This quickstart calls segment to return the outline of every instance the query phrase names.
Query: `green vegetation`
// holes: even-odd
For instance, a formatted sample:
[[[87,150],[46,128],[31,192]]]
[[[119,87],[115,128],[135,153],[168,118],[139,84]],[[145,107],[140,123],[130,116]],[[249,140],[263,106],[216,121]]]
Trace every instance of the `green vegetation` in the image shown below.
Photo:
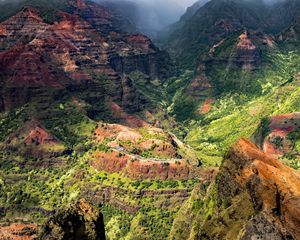
[[[67,11],[70,7],[65,0],[16,0],[12,0],[10,1],[5,1],[0,3],[0,21],[2,21],[14,15],[25,7],[27,6],[31,6],[35,7],[39,10],[41,15],[45,21],[49,23],[53,23],[58,18],[57,13],[58,10],[62,10]]]
[[[195,117],[194,120],[184,121],[190,130],[185,140],[198,152],[198,157],[207,165],[213,166],[220,165],[223,155],[234,142],[242,137],[251,137],[260,125],[263,130],[263,135],[267,135],[267,118],[273,115],[300,111],[299,106],[299,95],[300,89],[298,83],[297,66],[300,62],[300,56],[298,52],[279,52],[268,57],[272,64],[268,65],[252,75],[251,81],[260,83],[261,91],[254,92],[255,94],[244,92],[237,93],[231,92],[222,95],[212,103],[211,111],[203,116]],[[290,79],[294,80],[288,84]],[[273,66],[272,68],[267,66]]]
[[[214,184],[200,182],[196,177],[186,180],[159,180],[160,176],[155,179],[129,179],[124,172],[98,171],[92,166],[96,153],[116,154],[116,158],[122,159],[134,154],[132,162],[154,158],[164,167],[172,166],[167,160],[172,156],[179,157],[175,164],[180,164],[179,158],[185,159],[193,166],[201,167],[220,166],[224,155],[235,141],[242,137],[250,137],[259,130],[264,138],[269,132],[270,115],[300,111],[300,51],[294,50],[288,51],[285,43],[274,43],[273,49],[255,37],[254,43],[259,49],[253,61],[256,65],[250,70],[242,67],[244,59],[238,61],[240,53],[234,47],[244,29],[239,27],[226,35],[222,34],[228,23],[217,26],[216,21],[225,17],[235,20],[234,15],[242,15],[236,21],[250,21],[249,26],[255,28],[260,21],[259,14],[245,11],[241,6],[235,7],[236,1],[229,1],[231,10],[223,16],[222,11],[226,1],[216,2],[217,9],[211,6],[211,16],[195,15],[186,27],[171,36],[175,40],[170,46],[184,51],[174,54],[179,67],[178,74],[166,79],[169,66],[165,66],[163,59],[160,63],[162,77],[153,79],[138,71],[128,74],[130,86],[124,87],[125,83],[112,82],[109,77],[89,72],[94,81],[78,89],[72,86],[60,92],[58,96],[47,89],[39,89],[42,93],[27,104],[9,112],[0,114],[0,204],[4,210],[0,221],[14,221],[21,217],[42,224],[51,211],[62,208],[84,197],[100,208],[104,216],[108,240],[132,240],[187,239],[191,236],[201,239],[198,235],[200,227],[212,239],[218,239],[222,235],[226,239],[235,239],[243,225],[254,213],[249,197],[245,194],[235,195],[230,203],[218,195],[218,178]],[[138,140],[121,140],[116,137],[105,137],[99,144],[95,131],[99,123],[117,122],[110,108],[112,102],[116,102],[127,111],[164,128],[164,132],[149,131],[146,127],[135,128],[132,139],[137,135],[142,137]],[[65,0],[23,0],[0,3],[0,21],[6,19],[28,5],[36,6],[45,22],[52,23],[58,20],[57,10],[72,11]],[[9,139],[34,118],[57,140],[57,144],[38,144],[28,147],[24,142],[25,136],[17,136],[14,140]],[[300,138],[299,131],[292,131],[287,138],[292,144],[292,151],[284,156],[281,160],[296,169],[300,168]],[[134,112],[135,106],[124,107],[127,95],[132,90],[137,90],[137,105],[144,106],[144,111]],[[191,147],[175,142],[166,131],[172,132]],[[272,143],[278,148],[283,148],[284,139],[276,136]],[[205,113],[201,110],[205,100],[211,100],[209,112]],[[216,48],[213,57],[209,53],[214,44],[222,40],[221,47]],[[167,142],[163,148],[175,148],[165,154],[159,147],[162,141]],[[126,45],[120,37],[120,48]],[[178,34],[184,35],[185,39],[180,39]],[[96,67],[103,60],[99,58]],[[113,38],[115,34],[111,34],[108,38]]]

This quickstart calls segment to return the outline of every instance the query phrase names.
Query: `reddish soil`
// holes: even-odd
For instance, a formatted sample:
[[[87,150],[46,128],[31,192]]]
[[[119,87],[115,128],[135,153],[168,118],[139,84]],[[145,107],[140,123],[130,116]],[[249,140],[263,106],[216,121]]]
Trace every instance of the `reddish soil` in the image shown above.
[[[34,20],[39,23],[43,23],[43,19],[39,16],[39,12],[35,9],[30,7],[27,7],[24,12],[25,13],[25,17],[30,18]]]
[[[134,67],[148,75],[150,66],[155,68],[156,62],[154,54],[159,53],[149,39],[141,35],[131,35],[116,31],[120,27],[116,25],[120,17],[110,12],[105,8],[90,2],[78,0],[68,0],[73,7],[74,14],[69,14],[65,12],[58,12],[60,20],[51,25],[43,21],[38,11],[30,7],[23,10],[0,24],[0,44],[6,48],[0,54],[0,66],[3,79],[3,86],[7,87],[2,99],[1,111],[20,106],[36,98],[43,97],[52,97],[56,93],[72,85],[72,88],[85,90],[93,84],[99,91],[103,91],[96,76],[105,76],[112,85],[111,91],[103,94],[107,97],[107,101],[123,101],[123,105],[130,106],[135,100],[135,89],[126,82],[122,82],[124,64],[134,64],[129,61],[139,61],[140,57],[151,53],[151,60]],[[120,117],[129,126],[142,126],[146,123],[137,117],[125,114]],[[126,59],[123,54],[124,48],[130,56],[130,60]],[[79,17],[82,15],[90,18]],[[125,91],[128,96],[124,97]]]
[[[188,179],[191,175],[191,167],[185,159],[178,159],[175,140],[169,135],[163,132],[163,130],[154,127],[144,128],[140,130],[117,124],[99,124],[99,126],[96,130],[94,136],[95,141],[115,149],[111,152],[96,152],[93,157],[94,159],[89,164],[99,171],[106,171],[111,173],[120,172],[133,179],[159,179],[163,180],[170,179]],[[150,152],[156,156],[155,158],[144,158],[140,156],[145,152],[148,153]],[[153,137],[153,139],[144,139],[144,133],[149,137]],[[168,159],[172,160],[162,160],[157,158]],[[136,154],[133,150],[138,151]]]
[[[200,114],[207,114],[211,109],[211,104],[213,101],[213,100],[209,98],[207,99],[206,99],[200,110]]]
[[[0,37],[5,37],[6,35],[6,30],[0,23]]]
[[[285,114],[273,116],[271,119],[271,122],[269,126],[270,132],[266,137],[263,142],[263,151],[267,154],[273,157],[277,158],[281,157],[285,154],[290,152],[291,150],[292,145],[291,141],[287,139],[288,134],[293,131],[299,129],[300,125],[300,113],[292,113],[290,114]],[[276,138],[281,138],[282,140],[282,146],[276,146],[274,142],[275,142]]]
[[[176,179],[189,179],[190,173],[190,167],[184,162],[186,161],[177,161],[176,163],[173,161],[164,162],[150,161],[130,161],[126,168],[125,173],[128,177],[135,179],[148,179],[146,178],[155,179],[165,180]]]
[[[20,223],[16,223],[6,226],[0,226],[0,240],[31,240],[36,239],[37,226],[33,224],[26,224]]]
[[[157,157],[166,158],[177,158],[177,150],[176,146],[172,142],[172,138],[160,129],[153,127],[145,128],[144,126],[143,131],[146,131],[149,136],[154,136],[150,139],[143,139],[143,135],[136,129],[130,128],[122,125],[114,124],[100,124],[96,130],[94,136],[94,140],[100,143],[107,143],[107,146],[114,148],[121,147],[130,152],[135,148],[140,150],[141,152],[146,151],[150,151],[154,153]],[[158,139],[154,138],[157,136],[161,137]],[[164,138],[165,140],[159,139]]]
[[[34,129],[30,130],[30,132],[27,138],[25,139],[24,143],[27,145],[36,144],[40,145],[51,144],[56,144],[57,142],[53,136],[39,126],[36,126]]]
[[[96,129],[95,134],[95,139],[101,143],[106,139],[109,138],[115,138],[116,140],[125,141],[130,141],[134,143],[135,143],[140,139],[142,138],[142,135],[140,134],[135,130],[125,126],[117,124],[100,124],[99,128]]]
[[[120,156],[118,152],[114,151],[115,152],[101,153],[99,152],[95,153],[95,160],[91,161],[91,166],[98,170],[99,171],[105,171],[110,173],[121,172],[132,158],[131,156],[127,155],[122,155]]]
[[[229,159],[225,160],[223,171],[227,171],[235,178],[236,182],[242,186],[250,195],[255,209],[259,209],[258,203],[262,205],[260,210],[264,212],[270,222],[274,223],[281,232],[292,234],[294,239],[300,239],[300,172],[289,168],[279,161],[272,158],[261,151],[252,143],[245,139],[240,139],[232,148],[229,154],[228,153]]]
[[[22,45],[17,45],[14,47],[4,52],[0,53],[0,66],[4,67],[7,72],[14,72],[14,74],[9,77],[8,81],[8,85],[20,88],[27,86],[43,87],[54,88],[58,88],[58,89],[63,87],[61,81],[51,68],[51,66],[45,62],[45,60],[41,53],[32,49],[31,47]]]
[[[163,162],[151,160],[142,160],[136,159],[132,156],[126,154],[120,156],[118,152],[110,152],[108,153],[96,153],[94,157],[96,158],[90,162],[91,166],[100,171],[104,171],[112,173],[120,172],[133,179],[158,179],[162,180],[173,179],[189,179],[191,170],[184,160],[172,161],[165,161]]]
[[[5,148],[16,152],[20,155],[26,156],[32,156],[40,158],[44,158],[46,159],[53,156],[58,156],[64,152],[64,146],[50,133],[36,120],[31,120],[33,121],[28,122],[23,126],[15,132],[8,137],[5,141]]]
[[[239,41],[237,46],[239,49],[248,50],[255,50],[256,48],[256,47],[248,37],[248,33],[246,32],[245,32],[239,36]]]

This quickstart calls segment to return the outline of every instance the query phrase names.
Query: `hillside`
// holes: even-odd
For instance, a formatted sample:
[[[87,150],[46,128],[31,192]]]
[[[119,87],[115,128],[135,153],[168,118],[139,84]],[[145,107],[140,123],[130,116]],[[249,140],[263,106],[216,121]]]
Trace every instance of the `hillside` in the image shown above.
[[[299,215],[297,207],[299,206],[299,185],[300,177],[298,172],[287,167],[280,162],[267,156],[249,141],[244,138],[235,143],[226,155],[215,183],[209,189],[202,186],[195,189],[192,196],[180,210],[178,216],[173,225],[170,239],[278,239],[299,239]]]
[[[66,208],[80,199],[85,199],[103,212],[106,229],[106,234],[109,238],[116,239],[127,236],[131,238],[163,239],[169,234],[174,215],[184,201],[188,198],[195,183],[213,178],[216,169],[201,169],[193,150],[183,143],[175,135],[162,128],[174,124],[171,116],[167,116],[163,110],[163,101],[167,98],[160,88],[171,74],[172,66],[168,54],[158,49],[149,38],[141,34],[131,33],[131,25],[118,13],[112,12],[100,5],[87,1],[70,1],[58,2],[25,1],[21,4],[3,3],[3,7],[9,8],[11,13],[3,18],[0,24],[0,102],[1,162],[0,167],[1,189],[0,197],[1,213],[1,228],[4,233],[3,238],[17,234],[26,236],[39,234],[41,228],[56,211],[63,211],[58,219],[72,217]],[[69,234],[64,224],[54,217],[50,226],[46,226],[46,230],[53,227],[54,235],[59,231],[65,231]],[[83,221],[80,217],[72,223],[76,227],[79,221]],[[148,90],[158,88],[153,92]]]
[[[299,204],[300,132],[300,51],[298,42],[300,37],[300,3],[296,0],[282,1],[269,5],[260,0],[223,0],[199,1],[189,8],[179,21],[167,29],[160,40],[165,50],[161,49],[147,36],[137,33],[140,27],[134,3],[80,0],[48,1],[23,0],[0,2],[0,239],[98,239],[118,240],[203,239],[294,239],[299,240],[299,216],[297,208]]]
[[[245,30],[250,31],[259,31],[268,34],[277,34],[281,31],[289,27],[296,19],[299,15],[299,2],[294,0],[280,1],[268,7],[262,0],[249,1],[245,0],[240,1],[214,0],[208,2],[203,6],[194,10],[188,10],[178,23],[173,26],[174,30],[169,35],[166,40],[167,46],[174,55],[184,67],[194,68],[196,61],[200,60],[202,55],[206,52],[213,46],[225,38],[229,38],[240,32]]]
[[[288,0],[269,6],[260,1],[210,1],[198,10],[186,23],[182,22],[177,24],[179,28],[170,35],[166,46],[177,61],[181,74],[168,82],[166,89],[173,97],[168,111],[179,121],[183,122],[184,127],[178,128],[177,133],[183,136],[190,145],[198,150],[198,157],[207,164],[215,166],[221,163],[223,155],[232,143],[241,137],[251,137],[264,119],[272,115],[299,112],[298,104],[299,58],[298,33],[299,1]],[[291,160],[292,166],[298,166],[297,161]]]

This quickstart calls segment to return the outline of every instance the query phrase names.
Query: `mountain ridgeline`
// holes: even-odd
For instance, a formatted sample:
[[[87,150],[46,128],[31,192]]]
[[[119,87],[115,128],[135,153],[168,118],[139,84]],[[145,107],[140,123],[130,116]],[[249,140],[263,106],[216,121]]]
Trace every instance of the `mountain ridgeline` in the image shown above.
[[[188,67],[194,67],[195,61],[199,61],[199,57],[203,54],[211,47],[225,38],[229,38],[244,30],[251,31],[258,31],[267,34],[276,35],[287,29],[298,19],[299,13],[299,1],[295,0],[278,1],[271,5],[267,5],[264,0],[256,0],[252,1],[244,0],[240,1],[228,0],[217,0],[209,2],[203,6],[203,2],[199,1],[190,9],[186,13],[179,21],[171,27],[171,32],[166,40],[167,46],[171,49],[177,49],[175,52],[180,63]]]
[[[197,240],[300,239],[300,175],[300,2],[296,0],[285,0],[273,2],[260,0],[200,0],[194,3],[178,21],[161,32],[152,33],[153,28],[142,29],[150,22],[139,22],[141,13],[137,3],[125,1],[53,0],[16,0],[12,1],[0,1],[0,225],[0,239],[18,239],[159,240]],[[156,37],[152,40],[139,32],[147,32]]]

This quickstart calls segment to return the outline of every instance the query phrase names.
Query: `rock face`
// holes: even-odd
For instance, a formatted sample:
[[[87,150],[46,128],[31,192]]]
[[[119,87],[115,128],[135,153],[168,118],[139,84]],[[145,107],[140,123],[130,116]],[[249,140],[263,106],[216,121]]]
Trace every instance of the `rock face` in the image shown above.
[[[105,233],[104,228],[103,217],[101,213],[94,207],[84,200],[80,200],[79,202],[71,206],[66,210],[62,210],[48,220],[43,229],[40,239],[71,240],[105,240]]]
[[[135,32],[135,26],[128,20],[124,16],[117,13],[109,11],[109,10],[101,5],[97,4],[93,2],[82,0],[66,0],[73,9],[74,13],[80,15],[84,19],[90,23],[95,28],[102,33],[105,34],[109,33],[112,29],[118,32]]]
[[[217,175],[215,184],[208,189],[201,187],[195,189],[190,199],[183,207],[180,211],[184,213],[186,217],[182,219],[181,215],[176,219],[171,232],[171,239],[205,239],[209,240],[218,239],[240,239],[244,240],[257,239],[277,239],[275,240],[293,239],[298,240],[300,235],[299,229],[300,223],[299,205],[300,203],[300,173],[286,166],[279,161],[272,158],[265,154],[255,145],[247,139],[241,139],[233,146],[225,157],[223,164],[218,175]],[[181,231],[182,227],[186,230]]]
[[[299,172],[295,171],[260,151],[254,144],[247,140],[242,139],[232,147],[226,158],[222,167],[218,185],[218,196],[221,201],[226,202],[231,206],[233,197],[246,193],[250,197],[252,206],[255,211],[254,215],[245,225],[244,230],[240,232],[240,239],[300,239],[300,230],[299,232],[300,216],[299,208],[300,204],[300,176]]]
[[[29,102],[34,102],[46,104],[58,98],[74,96],[78,97],[90,104],[102,102],[103,107],[107,101],[114,101],[129,111],[134,112],[142,109],[141,98],[134,87],[131,80],[125,75],[135,71],[139,71],[153,78],[162,77],[165,73],[161,72],[160,67],[167,58],[166,54],[154,46],[150,39],[142,35],[126,33],[121,23],[126,21],[98,4],[84,1],[70,1],[68,3],[71,10],[67,13],[59,10],[56,11],[56,20],[53,24],[45,23],[39,11],[32,7],[26,7],[14,16],[0,23],[0,67],[1,71],[0,78],[1,83],[0,94],[0,110],[5,111],[21,106]],[[99,109],[92,109],[89,114],[95,115]]]
[[[95,156],[95,160],[91,161],[91,165],[98,171],[105,171],[110,173],[114,173],[118,172],[123,174],[132,179],[141,179],[139,180],[148,179],[171,180],[188,180],[191,175],[191,167],[186,162],[186,160],[168,161],[163,161],[147,159],[135,159],[134,156],[127,155],[119,156],[119,153],[115,152],[110,153],[97,153]]]

